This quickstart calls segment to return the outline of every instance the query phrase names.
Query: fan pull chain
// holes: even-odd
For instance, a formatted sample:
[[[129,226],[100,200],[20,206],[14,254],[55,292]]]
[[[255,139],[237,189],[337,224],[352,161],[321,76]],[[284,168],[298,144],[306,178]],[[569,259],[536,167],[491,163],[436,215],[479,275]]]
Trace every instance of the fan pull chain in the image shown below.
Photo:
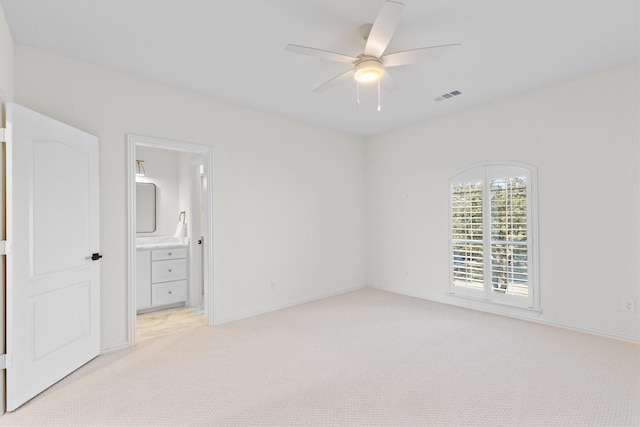
[[[377,110],[379,113],[381,110],[381,87],[380,80],[378,80],[377,83],[377,97],[378,101]],[[356,98],[357,106],[361,106],[360,98],[359,93],[360,95],[359,87],[359,83],[356,79]]]

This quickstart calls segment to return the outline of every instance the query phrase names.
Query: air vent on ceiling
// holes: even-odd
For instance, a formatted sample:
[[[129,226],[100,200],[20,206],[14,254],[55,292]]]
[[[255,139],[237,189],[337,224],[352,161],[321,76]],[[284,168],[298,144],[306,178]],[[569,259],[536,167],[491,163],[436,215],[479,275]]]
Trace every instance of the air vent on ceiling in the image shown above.
[[[446,99],[450,99],[451,98],[462,94],[462,92],[458,90],[454,90],[454,91],[447,93],[444,94],[438,97],[434,98],[435,101],[442,101]]]

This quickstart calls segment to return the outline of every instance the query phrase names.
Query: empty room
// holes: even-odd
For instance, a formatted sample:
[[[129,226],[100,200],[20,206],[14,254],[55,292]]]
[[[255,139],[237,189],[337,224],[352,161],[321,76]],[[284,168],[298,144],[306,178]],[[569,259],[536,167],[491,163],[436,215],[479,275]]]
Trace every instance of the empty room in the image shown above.
[[[0,264],[1,426],[68,425],[363,426],[636,426],[640,424],[640,10],[638,0],[325,0],[90,0],[0,0],[0,184]]]

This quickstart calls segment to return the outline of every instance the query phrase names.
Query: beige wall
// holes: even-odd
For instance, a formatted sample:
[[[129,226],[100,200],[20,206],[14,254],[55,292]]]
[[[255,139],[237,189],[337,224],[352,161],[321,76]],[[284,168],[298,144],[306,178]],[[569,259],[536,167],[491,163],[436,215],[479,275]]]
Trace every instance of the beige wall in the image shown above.
[[[129,133],[213,146],[214,278],[214,316],[219,321],[236,318],[291,303],[362,287],[365,274],[365,148],[364,141],[253,110],[242,108],[31,48],[15,46],[15,99],[22,105],[98,136],[100,145],[101,251],[104,255],[102,263],[102,348],[107,349],[124,345],[127,339],[126,166],[126,134]],[[270,280],[278,280],[278,290],[270,290]]]
[[[623,298],[639,299],[639,139],[639,103],[638,66],[634,65],[580,79],[372,138],[368,143],[367,159],[368,265],[368,284],[380,288],[439,301],[526,317],[536,320],[634,339],[640,339],[640,310],[630,313],[621,311]],[[478,162],[501,160],[517,161],[534,165],[538,170],[541,313],[502,309],[498,306],[477,304],[448,295],[448,177]]]

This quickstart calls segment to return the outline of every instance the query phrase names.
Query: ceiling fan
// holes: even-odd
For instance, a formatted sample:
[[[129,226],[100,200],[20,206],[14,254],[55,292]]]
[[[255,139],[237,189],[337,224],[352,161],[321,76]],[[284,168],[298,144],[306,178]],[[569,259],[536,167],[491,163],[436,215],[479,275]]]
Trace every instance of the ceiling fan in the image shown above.
[[[380,80],[384,78],[391,88],[397,88],[397,84],[386,70],[388,68],[441,58],[457,48],[460,44],[450,44],[425,47],[384,54],[389,44],[399,22],[404,3],[393,0],[387,0],[373,23],[362,26],[363,36],[366,40],[363,53],[356,57],[326,50],[293,44],[288,44],[284,50],[292,52],[311,56],[328,61],[351,64],[352,68],[316,88],[313,92],[323,92],[348,79],[354,77],[357,83],[367,83],[378,82],[378,99],[380,88]],[[380,106],[378,101],[378,111]]]

